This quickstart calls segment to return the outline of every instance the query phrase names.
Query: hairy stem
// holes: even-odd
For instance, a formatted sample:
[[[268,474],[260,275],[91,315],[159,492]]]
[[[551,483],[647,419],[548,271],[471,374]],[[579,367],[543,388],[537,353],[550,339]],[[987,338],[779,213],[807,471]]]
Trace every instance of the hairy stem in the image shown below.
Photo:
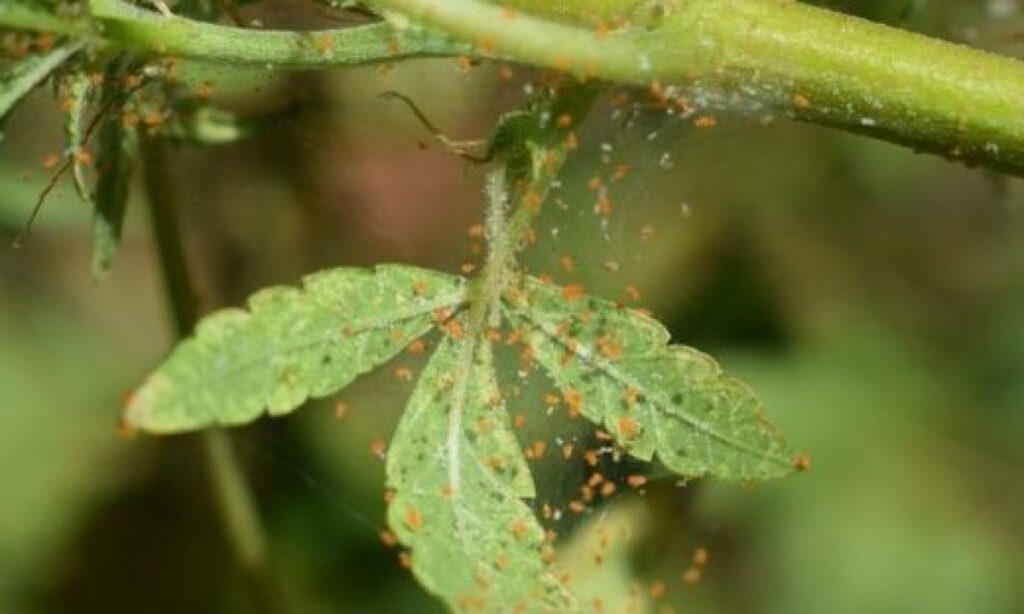
[[[89,33],[90,29],[88,22],[80,19],[63,18],[52,14],[43,8],[31,8],[25,3],[4,0],[0,5],[0,26],[7,28],[68,35],[85,35]]]
[[[382,24],[310,33],[261,31],[220,26],[180,17],[164,17],[120,0],[87,0],[91,19],[54,17],[32,6],[29,0],[0,1],[0,27],[75,35],[106,45],[130,47],[158,54],[232,63],[255,63],[281,69],[312,69],[413,57],[469,53],[518,61],[590,78],[648,86],[671,93],[670,103],[709,126],[709,115],[724,107],[765,116],[778,114],[897,142],[949,158],[1024,176],[1024,116],[1017,107],[1024,96],[1024,62],[878,25],[861,19],[789,0],[691,0],[658,4],[665,14],[650,11],[654,4],[631,0],[506,0],[506,5],[478,0],[375,0],[371,3],[392,19],[394,26]],[[407,27],[409,19],[428,29]]]
[[[487,176],[486,195],[488,203],[486,225],[487,257],[481,277],[484,289],[481,305],[490,327],[499,327],[500,313],[498,309],[502,293],[508,282],[515,254],[508,226],[508,215],[509,199],[505,165],[499,165]]]
[[[924,37],[800,3],[776,0],[688,0],[645,27],[634,27],[610,34],[529,14],[512,14],[509,9],[476,0],[376,0],[375,5],[468,41],[497,56],[574,73],[583,78],[598,78],[641,85],[682,86],[675,103],[686,110],[703,100],[720,107],[784,112],[798,119],[833,126],[1017,174],[1024,174],[1024,117],[1018,106],[1024,95],[1024,62]],[[542,3],[538,0],[515,0],[515,5],[563,18],[584,21],[594,2],[580,0]],[[596,3],[606,16],[637,4],[623,0],[602,0]]]
[[[201,435],[213,491],[225,530],[236,557],[243,569],[255,612],[279,612],[266,562],[266,541],[253,498],[245,479],[243,471],[228,435],[220,429],[206,430]],[[167,174],[166,145],[158,140],[146,140],[144,147],[145,161],[144,168],[146,192],[150,202],[152,226],[160,265],[177,334],[181,339],[189,335],[198,319],[198,311],[175,208],[174,182]]]
[[[102,25],[104,37],[112,44],[149,50],[161,55],[237,64],[257,64],[276,68],[305,69],[371,63],[414,57],[453,55],[467,51],[469,46],[454,41],[446,35],[424,30],[398,30],[387,24],[377,24],[312,32],[300,32],[246,29],[201,22],[181,17],[166,18],[154,12],[144,10],[119,0],[90,0],[90,12]]]
[[[598,88],[588,85],[572,85],[558,94],[545,112],[552,117],[549,121],[560,121],[560,117],[569,119],[568,125],[563,128],[564,132],[555,131],[547,142],[537,142],[529,144],[530,169],[523,185],[516,193],[517,207],[508,225],[509,242],[515,255],[527,247],[531,228],[543,205],[547,201],[568,156],[576,144],[576,131],[591,111],[599,92]]]
[[[965,162],[1024,176],[1024,115],[1018,111],[1024,96],[1024,62],[914,34],[790,0],[691,0],[669,3],[650,3],[633,0],[505,0],[505,4],[475,0],[372,0],[371,4],[389,17],[394,25],[380,24],[317,32],[262,31],[222,26],[177,17],[165,18],[120,0],[87,0],[91,19],[54,17],[30,6],[31,2],[0,2],[0,27],[44,31],[77,36],[102,44],[129,47],[161,55],[282,68],[318,68],[418,57],[472,53],[570,72],[577,76],[654,87],[684,114],[710,126],[710,114],[726,108],[764,115],[778,114],[884,139]],[[409,27],[409,21],[427,28]]]

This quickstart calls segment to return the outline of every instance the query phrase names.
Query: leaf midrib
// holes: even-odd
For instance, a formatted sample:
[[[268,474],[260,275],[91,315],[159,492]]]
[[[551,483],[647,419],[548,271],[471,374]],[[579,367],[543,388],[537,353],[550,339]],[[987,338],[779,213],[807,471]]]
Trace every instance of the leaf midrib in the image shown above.
[[[443,301],[439,300],[416,310],[409,310],[395,317],[363,320],[353,327],[346,327],[346,336],[342,338],[317,339],[283,345],[277,345],[265,352],[241,361],[233,362],[229,368],[218,374],[218,379],[204,378],[200,382],[191,384],[180,396],[183,400],[192,398],[216,386],[223,386],[223,379],[231,379],[259,364],[265,363],[271,357],[283,354],[306,350],[319,345],[331,345],[350,341],[361,335],[415,319],[430,314],[441,308],[449,308],[458,309],[466,300],[461,290],[457,295],[446,297]],[[251,319],[255,315],[250,312],[245,315]]]

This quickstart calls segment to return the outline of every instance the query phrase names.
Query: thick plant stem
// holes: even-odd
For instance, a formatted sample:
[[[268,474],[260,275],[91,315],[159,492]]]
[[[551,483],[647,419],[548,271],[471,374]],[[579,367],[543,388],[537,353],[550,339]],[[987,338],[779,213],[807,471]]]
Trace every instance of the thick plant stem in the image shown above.
[[[89,0],[91,14],[101,25],[103,37],[112,44],[149,50],[161,55],[237,64],[254,64],[275,68],[301,69],[372,63],[416,57],[452,55],[469,51],[469,46],[432,31],[395,29],[386,23],[311,32],[300,32],[246,29],[201,22],[181,17],[167,18],[126,3],[122,0]]]
[[[174,186],[166,172],[167,158],[164,143],[156,140],[146,140],[144,144],[144,174],[146,193],[149,201],[153,235],[158,254],[159,263],[177,336],[183,339],[190,334],[198,319],[198,308],[191,280],[191,276],[185,255],[177,215],[175,209]]]
[[[657,87],[679,86],[668,103],[705,114],[729,108],[764,113],[783,111],[796,118],[874,136],[944,156],[1024,175],[1024,114],[1019,111],[1024,96],[1024,62],[932,39],[789,0],[687,0],[647,25],[610,34],[579,25],[572,25],[474,0],[376,0],[376,6],[402,14],[419,23],[477,43],[481,49],[496,56],[574,73],[583,78],[597,78]],[[517,6],[540,9],[546,14],[585,21],[593,2],[514,0]],[[597,3],[606,16],[627,5],[625,0],[603,0]]]
[[[280,610],[270,590],[271,579],[267,570],[266,542],[253,498],[228,435],[223,430],[213,429],[201,434],[213,492],[229,542],[243,570],[252,598],[254,611],[273,612]],[[160,141],[147,139],[144,144],[145,187],[150,204],[153,233],[172,314],[179,339],[189,335],[198,319],[198,309],[184,252],[175,207],[174,184],[167,174],[166,145]]]
[[[25,3],[4,1],[0,5],[0,25],[6,28],[71,35],[84,35],[89,33],[89,25],[86,21],[59,17],[53,15],[43,8],[31,8]]]
[[[1024,62],[914,34],[790,0],[691,0],[669,3],[650,3],[633,0],[506,0],[502,3],[473,0],[374,0],[370,2],[394,23],[315,32],[260,31],[209,24],[178,17],[165,18],[120,0],[88,0],[89,15],[72,19],[53,17],[24,3],[0,3],[0,26],[82,36],[98,44],[129,47],[161,55],[282,68],[315,68],[467,53],[572,72],[578,76],[648,86],[669,95],[667,102],[707,126],[720,109],[737,109],[762,116],[783,113],[798,119],[881,138],[954,159],[1024,176],[1024,116],[1017,107],[1024,98]],[[608,31],[627,22],[632,26]],[[408,27],[410,21],[427,28]]]

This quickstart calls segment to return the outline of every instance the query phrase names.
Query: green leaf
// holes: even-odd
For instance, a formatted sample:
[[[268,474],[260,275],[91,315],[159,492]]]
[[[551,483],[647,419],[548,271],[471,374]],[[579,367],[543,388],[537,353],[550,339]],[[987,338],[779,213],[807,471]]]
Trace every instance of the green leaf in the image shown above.
[[[265,122],[240,117],[230,112],[207,105],[197,103],[193,101],[188,101],[179,105],[169,121],[160,131],[160,136],[178,143],[203,146],[229,144],[248,138],[254,134]]]
[[[745,385],[725,375],[713,359],[689,347],[668,344],[670,336],[663,326],[649,317],[601,299],[581,296],[577,289],[553,286],[525,277],[522,284],[506,291],[505,305],[512,324],[522,327],[535,357],[563,391],[568,406],[590,420],[604,424],[619,446],[638,458],[650,460],[656,452],[665,466],[683,476],[694,477],[708,474],[727,479],[756,480],[778,477],[793,472],[797,459],[775,427],[767,421],[762,404]]]
[[[387,465],[387,484],[394,491],[388,514],[390,524],[401,542],[412,549],[412,568],[419,581],[454,609],[489,611],[570,611],[576,608],[574,597],[557,581],[545,562],[547,549],[541,527],[523,498],[535,496],[532,479],[517,441],[511,431],[503,399],[496,382],[490,345],[468,336],[460,339],[445,337],[420,378],[392,442]]]
[[[641,586],[634,563],[637,553],[652,521],[651,515],[646,506],[636,498],[630,499],[619,498],[600,512],[591,516],[582,527],[575,528],[571,537],[559,546],[556,566],[580,601],[595,611],[627,614],[653,611],[646,587]]]
[[[0,75],[0,124],[17,103],[52,72],[75,53],[82,48],[83,43],[76,43],[56,47],[47,53],[31,55],[15,64]]]
[[[97,280],[105,277],[109,272],[120,243],[126,207],[139,148],[138,133],[134,128],[126,126],[122,116],[127,98],[122,91],[123,63],[118,62],[106,72],[104,84],[103,105],[111,104],[110,116],[106,118],[98,136],[98,150],[96,162],[97,178],[94,200],[95,204],[92,241],[92,274]]]
[[[288,414],[309,398],[323,397],[341,389],[361,374],[385,362],[432,327],[437,310],[455,310],[465,299],[464,283],[459,278],[407,266],[385,265],[372,270],[343,268],[320,272],[305,278],[303,288],[277,287],[262,290],[249,299],[250,310],[227,309],[208,316],[198,326],[193,337],[179,344],[164,364],[131,396],[124,418],[129,425],[151,432],[167,433],[201,428],[213,425],[236,425],[250,422],[267,410],[272,415]]]
[[[85,201],[89,201],[89,193],[85,176],[85,167],[81,153],[85,147],[85,136],[83,130],[85,123],[85,117],[93,87],[90,75],[83,70],[69,74],[64,80],[63,87],[66,97],[65,137],[67,144],[66,155],[71,157],[73,182],[80,198]]]

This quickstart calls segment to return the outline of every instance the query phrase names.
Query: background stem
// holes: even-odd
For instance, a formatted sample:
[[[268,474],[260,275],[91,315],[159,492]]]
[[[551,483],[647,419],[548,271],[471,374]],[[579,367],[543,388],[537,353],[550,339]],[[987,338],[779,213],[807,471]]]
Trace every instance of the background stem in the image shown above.
[[[266,542],[255,503],[236,453],[227,434],[222,429],[209,429],[200,434],[210,477],[212,489],[228,540],[243,571],[254,612],[277,612],[283,609],[267,565]],[[157,139],[146,139],[144,143],[144,180],[151,211],[152,228],[160,265],[178,337],[183,338],[190,334],[199,316],[175,207],[174,182],[167,172],[166,144]]]

